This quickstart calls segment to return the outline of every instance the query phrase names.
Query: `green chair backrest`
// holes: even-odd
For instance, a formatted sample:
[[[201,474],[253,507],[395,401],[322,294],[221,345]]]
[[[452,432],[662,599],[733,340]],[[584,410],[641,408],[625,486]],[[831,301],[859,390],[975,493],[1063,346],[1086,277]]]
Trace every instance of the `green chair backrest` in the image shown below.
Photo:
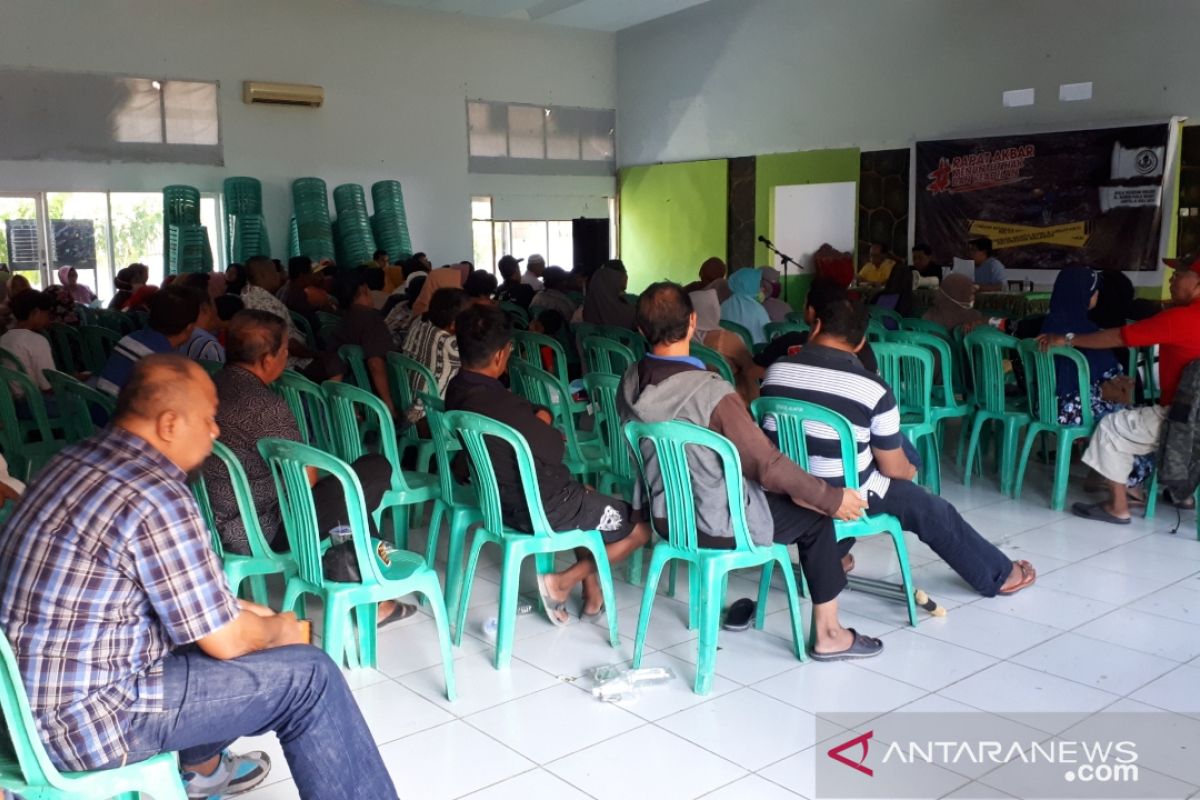
[[[85,368],[94,374],[99,374],[122,335],[108,327],[96,325],[85,325],[80,328],[82,354]]]
[[[498,304],[500,309],[516,322],[519,322],[523,328],[528,328],[529,321],[529,314],[527,310],[518,304],[505,301]]]
[[[393,402],[398,412],[406,411],[416,405],[420,394],[427,393],[436,396],[438,391],[437,383],[430,369],[423,364],[402,353],[389,352],[386,359],[388,370],[389,387],[393,397]]]
[[[645,339],[639,332],[618,326],[600,325],[593,325],[581,331],[577,329],[576,334],[578,341],[580,336],[595,335],[605,337],[623,344],[631,350],[637,360],[641,360],[646,354],[648,347]]]
[[[52,347],[53,355],[56,366],[62,371],[73,374],[82,371],[81,367],[76,360],[75,353],[79,352],[82,356],[82,341],[79,331],[73,327],[60,322],[54,322],[49,326],[48,334]]]
[[[271,387],[284,399],[296,420],[303,442],[329,452],[333,446],[326,397],[320,386],[297,372],[287,369]]]
[[[1068,366],[1076,371],[1081,401],[1081,427],[1092,428],[1093,422],[1091,391],[1090,366],[1084,354],[1072,347],[1054,347],[1043,353],[1035,339],[1020,341],[1019,348],[1026,381],[1026,391],[1031,411],[1036,421],[1054,428],[1059,427],[1059,400],[1057,382],[1056,359],[1062,358]]]
[[[323,328],[328,325],[336,326],[340,326],[342,319],[339,315],[331,312],[317,311],[316,314],[318,325]]]
[[[566,358],[562,345],[554,338],[540,333],[518,330],[514,330],[513,335],[513,354],[522,362],[540,369],[544,369],[541,354],[541,347],[547,347],[552,349],[554,362],[554,374],[557,380],[561,382],[564,392],[569,382]]]
[[[1004,363],[1006,359],[1016,359],[1020,341],[989,326],[980,326],[963,337],[964,347],[970,367],[975,406],[990,413],[1002,414],[1006,411],[1005,380],[1006,376]]]
[[[239,516],[245,528],[251,553],[253,557],[278,559],[279,555],[269,545],[260,526],[259,519],[246,473],[236,455],[219,440],[213,442],[213,450],[210,459],[216,459],[222,463],[228,475],[234,494]],[[209,498],[204,470],[195,470],[190,480],[191,489],[209,529],[213,549],[220,558],[225,559],[225,552]]]
[[[3,431],[0,431],[6,455],[10,452],[10,447],[18,447],[25,442],[18,418],[16,400],[13,389],[18,389],[23,396],[31,418],[32,426],[27,423],[24,427],[36,433],[42,442],[51,442],[54,438],[42,395],[34,382],[23,370],[0,365],[0,421],[3,425]]]
[[[363,350],[359,345],[347,344],[339,347],[337,351],[338,356],[349,366],[350,376],[357,387],[370,391],[372,387]]]
[[[296,329],[304,336],[306,343],[310,349],[317,349],[318,345],[315,334],[309,321],[304,315],[294,311],[289,311],[289,315]]]
[[[341,484],[345,500],[346,516],[344,523],[351,528],[356,558],[363,585],[377,584],[382,580],[376,556],[370,544],[370,532],[361,483],[352,468],[341,459],[306,444],[266,437],[258,442],[259,452],[267,463],[274,479],[284,526],[288,538],[291,555],[296,563],[299,578],[315,586],[323,586],[327,581],[322,570],[322,548],[313,493],[308,481],[308,466],[331,476]]]
[[[203,368],[210,377],[217,375],[224,367],[224,363],[217,361],[202,359],[197,359],[196,363]]]
[[[728,361],[717,351],[693,340],[690,344],[690,355],[702,361],[708,369],[716,372],[729,382],[735,384],[732,368]]]
[[[585,369],[588,374],[594,373],[620,376],[632,365],[638,361],[630,348],[620,343],[599,335],[591,335],[583,338],[582,347]]]
[[[79,381],[72,376],[55,370],[45,370],[45,375],[53,390],[64,429],[64,436],[67,442],[72,443],[88,438],[96,431],[95,420],[97,416],[110,420],[115,410],[115,398]]]
[[[621,378],[616,375],[597,372],[589,372],[584,379],[590,401],[594,404],[596,423],[610,461],[608,472],[623,481],[633,478],[633,465],[628,445],[622,430],[622,423],[617,407],[617,399],[620,388]]]
[[[419,392],[416,397],[422,402],[435,446],[435,457],[438,473],[439,487],[445,502],[450,503],[455,494],[455,482],[452,469],[450,453],[460,449],[459,443],[446,426],[444,400],[425,392]]]
[[[473,412],[454,411],[445,413],[444,422],[446,430],[453,431],[463,444],[467,452],[472,484],[475,488],[486,529],[494,533],[511,531],[504,523],[501,509],[499,488],[488,443],[491,438],[511,450],[515,458],[523,495],[528,511],[532,536],[548,536],[554,533],[547,519],[541,498],[537,474],[528,444],[520,433],[508,425]]]
[[[64,782],[48,757],[31,713],[27,696],[14,653],[4,632],[0,630],[0,715],[4,724],[0,729],[0,785],[20,790],[23,784],[35,789],[40,786],[63,786]]]
[[[952,336],[949,329],[939,323],[932,321],[919,318],[902,318],[900,321],[900,330],[925,333],[937,335],[948,342],[952,342]]]
[[[939,384],[944,393],[941,398],[944,405],[952,405],[955,401],[954,395],[961,389],[961,380],[955,368],[952,346],[949,341],[935,334],[903,329],[899,331],[892,331],[884,338],[884,342],[911,345],[925,348],[934,355],[934,370],[941,379],[934,384]]]
[[[852,427],[845,417],[823,406],[793,398],[777,397],[761,397],[751,403],[751,413],[760,425],[765,425],[770,418],[774,420],[778,450],[805,470],[809,469],[809,455],[806,431],[815,437],[830,438],[830,434],[836,435],[840,445],[843,473],[846,488],[857,489],[859,485],[859,477],[857,469],[857,447]]]
[[[24,367],[20,360],[10,351],[4,348],[0,347],[0,366],[22,372],[24,371]]]
[[[74,307],[79,319],[81,325],[87,325],[94,324],[95,319],[96,309],[89,305],[77,302]]]
[[[372,393],[344,382],[326,381],[322,386],[326,399],[332,436],[332,453],[347,463],[353,463],[369,452],[364,435],[367,430],[378,431],[380,451],[392,467],[394,485],[401,489],[405,483],[401,467],[398,444],[393,420],[382,400]]]
[[[887,335],[888,330],[879,319],[875,317],[871,317],[868,323],[867,334],[867,338],[869,342],[874,342],[881,341]]]
[[[867,307],[870,317],[881,321],[890,320],[899,329],[903,320],[902,315],[893,309],[870,303]]]
[[[872,346],[878,364],[880,375],[891,388],[905,424],[921,424],[930,422],[932,406],[932,380],[934,365],[933,354],[921,345],[882,341]]]
[[[789,312],[786,316],[787,321],[796,323],[807,324],[804,310]]]
[[[769,323],[763,328],[768,341],[773,340],[778,337],[790,333],[807,333],[811,331],[810,326],[804,322],[799,322],[788,321],[784,322],[775,322]]]
[[[96,324],[117,333],[122,336],[136,329],[135,324],[130,315],[120,311],[101,309],[96,312]]]
[[[753,337],[750,331],[744,326],[738,323],[732,321],[721,319],[720,324],[721,328],[737,334],[742,340],[748,351],[753,351],[754,343]]]
[[[555,425],[564,436],[567,458],[577,461],[582,460],[575,423],[567,390],[554,376],[542,369],[522,362],[509,362],[509,373],[514,390],[520,395],[535,405],[540,405],[550,409]]]
[[[736,450],[728,439],[705,428],[681,420],[652,423],[628,422],[624,431],[635,458],[640,478],[648,496],[653,496],[651,487],[660,486],[664,501],[667,531],[658,530],[658,521],[651,519],[651,527],[674,548],[693,553],[699,549],[695,514],[696,504],[688,450],[706,448],[713,451],[721,463],[735,549],[740,550],[757,550],[750,536],[745,515],[745,492],[740,459]]]

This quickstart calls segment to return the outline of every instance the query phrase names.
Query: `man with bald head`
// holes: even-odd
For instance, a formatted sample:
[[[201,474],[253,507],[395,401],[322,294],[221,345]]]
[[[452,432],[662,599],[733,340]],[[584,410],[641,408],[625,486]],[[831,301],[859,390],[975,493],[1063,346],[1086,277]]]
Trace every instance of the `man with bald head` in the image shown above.
[[[322,651],[307,645],[308,629],[293,616],[237,599],[231,594],[186,478],[205,461],[218,434],[216,390],[202,368],[178,354],[142,357],[133,367],[119,395],[111,426],[95,436],[63,450],[39,473],[0,535],[0,627],[16,654],[38,732],[54,765],[63,770],[98,770],[144,760],[160,752],[178,751],[189,798],[239,795],[262,782],[271,767],[268,757],[258,751],[235,757],[226,748],[239,737],[276,731],[302,798],[396,797],[395,790],[340,670]]]

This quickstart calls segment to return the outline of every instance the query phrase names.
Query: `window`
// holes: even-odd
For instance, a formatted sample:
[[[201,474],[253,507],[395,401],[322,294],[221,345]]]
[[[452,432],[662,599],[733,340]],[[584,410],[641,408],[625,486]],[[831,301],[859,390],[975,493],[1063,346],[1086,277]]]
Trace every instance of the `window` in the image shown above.
[[[472,228],[476,268],[495,270],[497,260],[503,255],[512,255],[520,259],[528,259],[530,255],[539,254],[544,257],[548,266],[559,266],[569,271],[573,268],[574,261],[572,221],[473,220]]]
[[[608,109],[587,109],[474,100],[469,102],[467,111],[470,170],[476,173],[611,175],[615,169],[615,111]]]

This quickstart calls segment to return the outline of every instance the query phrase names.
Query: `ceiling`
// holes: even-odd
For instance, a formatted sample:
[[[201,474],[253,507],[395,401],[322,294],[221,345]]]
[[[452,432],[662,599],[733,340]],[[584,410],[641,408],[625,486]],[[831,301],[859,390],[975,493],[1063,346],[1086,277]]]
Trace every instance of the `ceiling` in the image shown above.
[[[372,0],[380,4],[439,12],[536,22],[602,31],[614,32],[671,14],[701,4],[708,0]]]

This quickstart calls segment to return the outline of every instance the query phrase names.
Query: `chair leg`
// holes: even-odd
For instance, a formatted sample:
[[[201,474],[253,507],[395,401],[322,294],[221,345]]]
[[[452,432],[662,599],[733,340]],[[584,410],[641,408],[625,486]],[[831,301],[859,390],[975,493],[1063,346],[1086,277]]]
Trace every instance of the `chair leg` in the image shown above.
[[[445,595],[447,608],[456,608],[463,585],[463,560],[466,537],[469,527],[467,523],[468,512],[461,510],[452,513],[449,520],[449,536],[446,568]]]
[[[250,594],[253,600],[257,604],[265,606],[269,605],[269,600],[265,576],[260,574],[249,577]]]
[[[454,642],[456,646],[460,645],[465,626],[470,596],[481,550],[486,541],[482,536],[477,534],[473,542],[462,586],[458,615],[454,633]]]
[[[1151,475],[1147,490],[1147,502],[1144,514],[1144,519],[1149,520],[1153,520],[1155,516],[1159,493],[1158,487],[1157,464]],[[1200,512],[1197,513],[1198,527],[1198,538],[1200,538]]]
[[[986,420],[981,414],[976,414],[972,426],[971,432],[967,446],[965,468],[963,475],[963,485],[970,488],[974,462],[978,453],[981,431]],[[981,454],[979,459],[983,460]]]
[[[930,433],[923,438],[925,450],[924,462],[928,477],[928,487],[933,494],[940,495],[941,486],[940,479],[940,450],[936,433]]]
[[[759,591],[756,608],[756,614],[754,626],[756,630],[761,630],[765,622],[766,610],[773,570],[775,564],[775,560],[768,560],[762,567],[761,571]],[[790,572],[790,560],[785,572]]]
[[[503,561],[498,616],[498,625],[494,663],[496,669],[506,669],[510,664],[519,588],[521,564],[525,556],[518,547],[505,547]]]
[[[409,518],[411,510],[414,506],[404,505],[399,506],[395,506],[391,509],[393,542],[397,548],[404,550],[408,550],[409,526]]]
[[[1016,418],[1009,416],[1003,420],[1003,446],[1000,459],[1001,493],[1012,496],[1013,484],[1017,446],[1020,434],[1020,423]]]
[[[327,596],[323,599],[325,603],[322,637],[323,649],[338,665],[358,666],[357,650],[350,640],[353,634],[350,630],[350,609],[336,596]]]
[[[445,509],[445,504],[440,499],[434,501],[427,530],[427,537],[425,557],[426,565],[432,570],[436,570],[436,560],[438,540],[440,536],[441,524]]]
[[[1019,456],[1016,463],[1016,471],[1012,489],[1013,489],[1012,495],[1013,499],[1020,499],[1022,491],[1024,479],[1028,464],[1037,435],[1037,431],[1032,425],[1027,433]]]
[[[642,580],[644,552],[645,547],[639,547],[631,554],[626,563],[626,579],[631,585],[638,586],[642,585]]]
[[[667,561],[665,548],[655,547],[652,553],[646,577],[635,640],[632,664],[633,668],[640,668],[645,640],[657,587],[662,570]]]
[[[688,630],[694,630],[698,627],[700,619],[701,592],[700,571],[696,564],[688,562],[689,596],[689,613]],[[713,587],[707,587],[710,591]]]
[[[1060,511],[1064,509],[1070,470],[1072,447],[1072,439],[1061,433],[1057,437],[1057,445],[1054,484],[1052,488],[1051,502],[1050,506],[1052,510]]]
[[[797,583],[791,565],[790,555],[785,552],[778,555],[777,559],[782,569],[788,597],[789,612],[793,631],[793,651],[799,661],[808,661],[805,643],[805,638],[802,625],[802,610],[797,590]],[[815,626],[810,621],[810,628],[815,636]]]
[[[708,559],[701,568],[693,569],[693,577],[701,573],[700,581],[703,585],[699,632],[699,652],[694,692],[699,695],[706,695],[711,692],[716,656],[719,631],[721,606],[720,599],[713,590],[721,584],[727,572],[719,568],[714,560]]]
[[[670,564],[668,578],[668,585],[666,595],[672,598],[676,596],[677,562],[673,560]]]
[[[378,609],[378,603],[369,602],[358,605],[354,610],[358,628],[359,658],[360,664],[365,668],[372,668],[376,666]]]
[[[456,698],[456,687],[451,637],[448,621],[448,615],[445,598],[438,583],[436,573],[428,575],[428,585],[425,594],[429,606],[433,614],[438,633],[444,672],[445,688],[447,700],[453,702]]]
[[[907,552],[907,547],[901,530],[890,531],[896,551],[907,603],[910,625],[914,627],[918,626],[918,619],[914,594],[914,590]]]

